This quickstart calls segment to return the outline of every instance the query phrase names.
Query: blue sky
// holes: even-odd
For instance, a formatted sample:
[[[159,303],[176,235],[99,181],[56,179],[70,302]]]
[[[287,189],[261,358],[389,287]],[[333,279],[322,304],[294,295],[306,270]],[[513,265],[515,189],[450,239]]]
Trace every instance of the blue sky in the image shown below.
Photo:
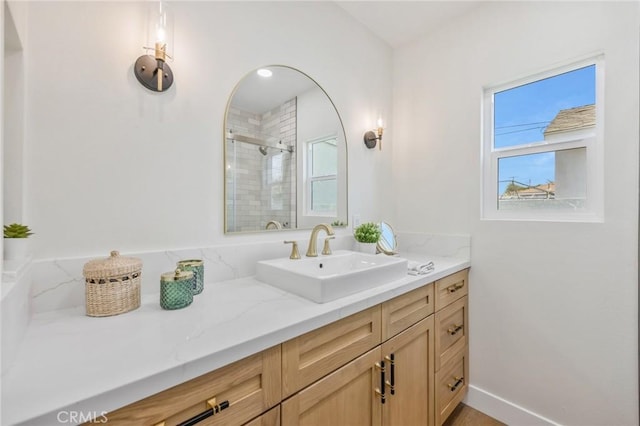
[[[494,147],[499,148],[540,141],[544,139],[543,131],[560,110],[595,103],[595,64],[586,67],[494,94]],[[555,180],[553,152],[522,157],[515,157],[501,160],[499,164],[499,181],[514,179],[521,183],[535,185]],[[499,192],[502,193],[508,182],[499,182]]]

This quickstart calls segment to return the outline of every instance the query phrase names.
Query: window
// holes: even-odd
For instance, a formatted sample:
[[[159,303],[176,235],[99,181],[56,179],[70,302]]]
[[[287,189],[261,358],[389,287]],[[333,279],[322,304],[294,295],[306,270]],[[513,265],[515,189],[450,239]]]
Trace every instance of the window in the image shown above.
[[[307,159],[307,176],[306,197],[307,213],[310,215],[334,216],[337,211],[337,141],[335,137],[329,137],[308,142]]]
[[[601,221],[603,208],[602,181],[603,63],[602,56],[506,84],[484,89],[484,103],[482,165],[482,219],[492,219],[582,221]]]

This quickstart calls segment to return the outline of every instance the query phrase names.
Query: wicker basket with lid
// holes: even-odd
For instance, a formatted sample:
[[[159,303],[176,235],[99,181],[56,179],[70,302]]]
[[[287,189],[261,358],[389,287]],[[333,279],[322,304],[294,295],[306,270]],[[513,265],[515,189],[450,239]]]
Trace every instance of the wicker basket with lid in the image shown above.
[[[85,264],[83,270],[86,286],[86,314],[90,316],[99,317],[116,315],[136,309],[140,306],[140,290],[142,263],[140,259],[120,256],[118,251],[112,251],[109,258],[91,260]]]

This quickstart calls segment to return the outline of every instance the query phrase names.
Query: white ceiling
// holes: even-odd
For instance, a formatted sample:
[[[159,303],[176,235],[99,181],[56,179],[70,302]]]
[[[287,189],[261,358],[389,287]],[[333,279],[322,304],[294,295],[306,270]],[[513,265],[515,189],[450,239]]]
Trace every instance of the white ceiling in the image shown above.
[[[417,1],[399,1],[336,1],[335,3],[371,30],[375,34],[388,43],[391,47],[396,48],[406,43],[414,40],[440,27],[453,18],[469,12],[481,4],[481,0],[469,1],[448,0],[436,1],[427,0]]]
[[[281,104],[315,87],[316,83],[304,74],[292,68],[280,66],[265,67],[273,72],[272,77],[261,77],[254,71],[245,76],[233,94],[232,105],[237,108],[260,115]]]

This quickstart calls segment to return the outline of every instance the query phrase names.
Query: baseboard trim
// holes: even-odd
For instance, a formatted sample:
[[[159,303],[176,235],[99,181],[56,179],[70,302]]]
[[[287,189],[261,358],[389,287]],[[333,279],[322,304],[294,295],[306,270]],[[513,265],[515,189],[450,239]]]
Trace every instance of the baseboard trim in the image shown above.
[[[463,402],[471,407],[484,413],[508,425],[527,426],[559,426],[561,425],[553,421],[491,393],[472,385],[469,385],[467,396]]]

